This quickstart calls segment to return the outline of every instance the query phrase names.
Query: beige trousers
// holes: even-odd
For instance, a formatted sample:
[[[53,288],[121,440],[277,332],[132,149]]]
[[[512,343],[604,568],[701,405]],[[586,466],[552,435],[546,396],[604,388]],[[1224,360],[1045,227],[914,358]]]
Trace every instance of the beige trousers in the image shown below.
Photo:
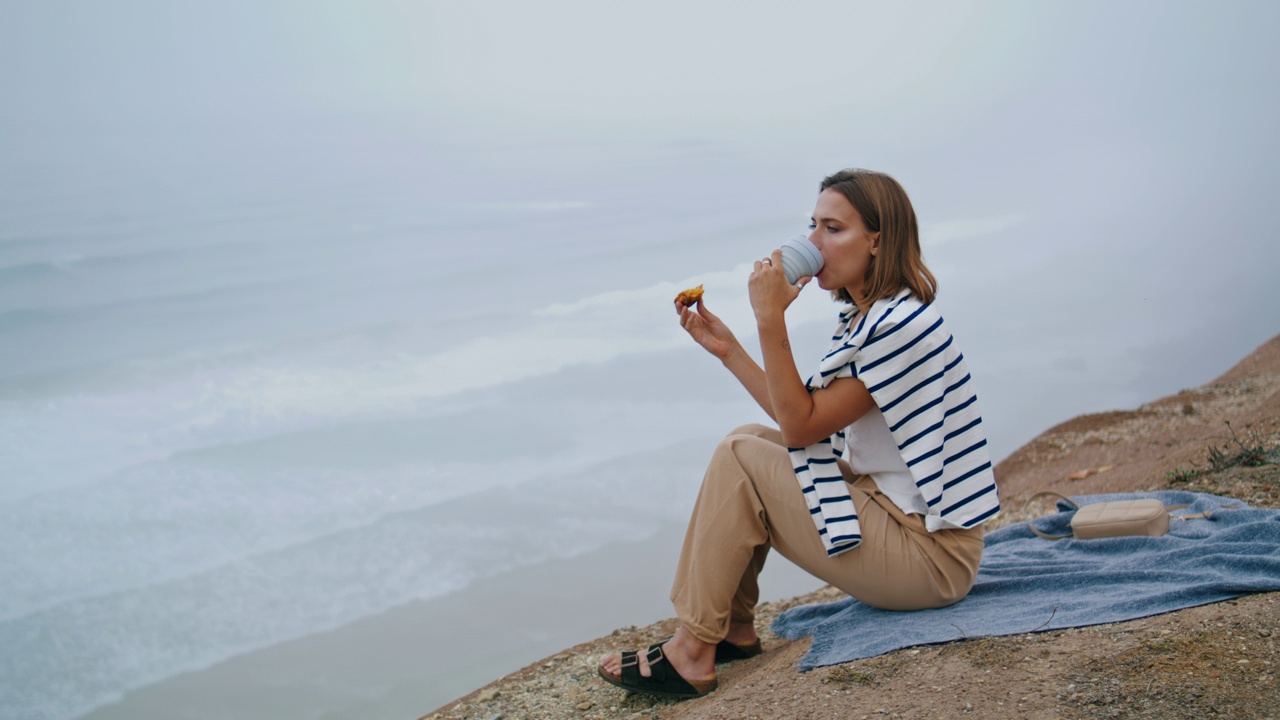
[[[959,601],[968,593],[975,579],[983,547],[981,528],[927,532],[922,515],[906,515],[878,489],[869,476],[856,476],[846,462],[840,460],[859,518],[863,540],[859,547],[828,557],[807,507],[779,430],[752,424],[734,430],[715,449],[690,520],[671,594],[678,618],[702,641],[715,644],[726,636],[730,622],[752,622],[759,593],[757,579],[771,547],[808,572],[869,605],[894,611],[941,607]]]

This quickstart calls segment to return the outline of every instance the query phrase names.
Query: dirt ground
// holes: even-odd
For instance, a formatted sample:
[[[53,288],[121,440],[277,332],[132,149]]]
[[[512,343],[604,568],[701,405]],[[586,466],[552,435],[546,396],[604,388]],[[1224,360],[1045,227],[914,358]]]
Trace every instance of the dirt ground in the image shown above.
[[[548,657],[425,716],[424,720],[600,719],[611,718],[678,720],[742,719],[907,718],[1280,718],[1280,593],[1261,594],[1122,623],[904,649],[881,656],[803,673],[795,669],[809,642],[780,640],[767,630],[778,613],[794,605],[839,599],[841,592],[828,587],[797,599],[761,605],[756,622],[767,651],[761,656],[719,667],[719,690],[701,699],[679,702],[633,695],[599,681],[594,670],[598,657],[621,648],[643,647],[675,631],[673,618],[647,627],[630,627]],[[1236,497],[1258,507],[1280,508],[1280,339],[1278,335],[1213,382],[1128,411],[1081,416],[1046,431],[995,468],[1005,510],[991,529],[1052,512],[1046,503],[1028,507],[1026,498],[1043,489],[1069,495],[1182,488]]]

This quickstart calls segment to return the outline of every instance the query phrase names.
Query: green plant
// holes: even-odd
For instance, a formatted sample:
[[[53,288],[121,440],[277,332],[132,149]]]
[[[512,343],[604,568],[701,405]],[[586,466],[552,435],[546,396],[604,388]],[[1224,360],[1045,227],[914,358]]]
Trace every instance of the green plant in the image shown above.
[[[1194,468],[1187,468],[1180,466],[1164,474],[1165,480],[1169,483],[1180,483],[1185,484],[1189,483],[1202,474],[1202,470]]]
[[[1268,454],[1261,439],[1255,431],[1251,431],[1246,442],[1241,440],[1231,426],[1229,421],[1225,422],[1231,435],[1231,440],[1221,447],[1211,446],[1208,451],[1208,461],[1211,471],[1219,471],[1238,466],[1257,467],[1268,463]]]

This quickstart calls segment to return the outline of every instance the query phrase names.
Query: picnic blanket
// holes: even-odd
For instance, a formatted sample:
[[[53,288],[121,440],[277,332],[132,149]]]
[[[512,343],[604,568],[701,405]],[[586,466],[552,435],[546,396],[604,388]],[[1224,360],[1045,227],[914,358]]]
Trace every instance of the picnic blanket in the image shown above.
[[[811,648],[799,664],[803,670],[843,663],[907,647],[984,636],[1013,635],[1129,620],[1229,599],[1248,593],[1280,590],[1280,510],[1254,509],[1235,499],[1183,491],[1073,497],[1079,503],[1154,497],[1169,505],[1192,504],[1177,515],[1210,512],[1208,519],[1172,520],[1166,536],[1048,541],[1035,536],[1024,522],[988,533],[976,584],[966,599],[946,608],[901,612],[876,609],[850,598],[831,603],[796,607],[779,615],[772,628],[781,638],[813,637]],[[1051,534],[1069,533],[1070,511],[1035,520],[1036,528]]]

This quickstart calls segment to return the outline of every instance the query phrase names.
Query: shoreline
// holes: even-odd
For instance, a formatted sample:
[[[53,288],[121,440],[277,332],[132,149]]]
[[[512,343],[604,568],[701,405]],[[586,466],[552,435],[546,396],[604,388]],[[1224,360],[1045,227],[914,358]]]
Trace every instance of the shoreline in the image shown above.
[[[442,705],[561,649],[608,633],[621,622],[651,623],[671,614],[667,593],[684,528],[669,524],[647,539],[614,543],[581,555],[519,568],[477,581],[461,592],[407,604],[335,629],[271,646],[126,692],[123,698],[79,716],[78,720],[136,720],[143,718],[174,720],[272,720],[285,716],[321,719],[419,717],[423,705]],[[771,558],[761,581],[763,598],[789,597],[821,584],[781,558]],[[584,576],[604,579],[611,591],[608,607],[574,590]],[[512,593],[520,593],[520,615],[513,614]]]

